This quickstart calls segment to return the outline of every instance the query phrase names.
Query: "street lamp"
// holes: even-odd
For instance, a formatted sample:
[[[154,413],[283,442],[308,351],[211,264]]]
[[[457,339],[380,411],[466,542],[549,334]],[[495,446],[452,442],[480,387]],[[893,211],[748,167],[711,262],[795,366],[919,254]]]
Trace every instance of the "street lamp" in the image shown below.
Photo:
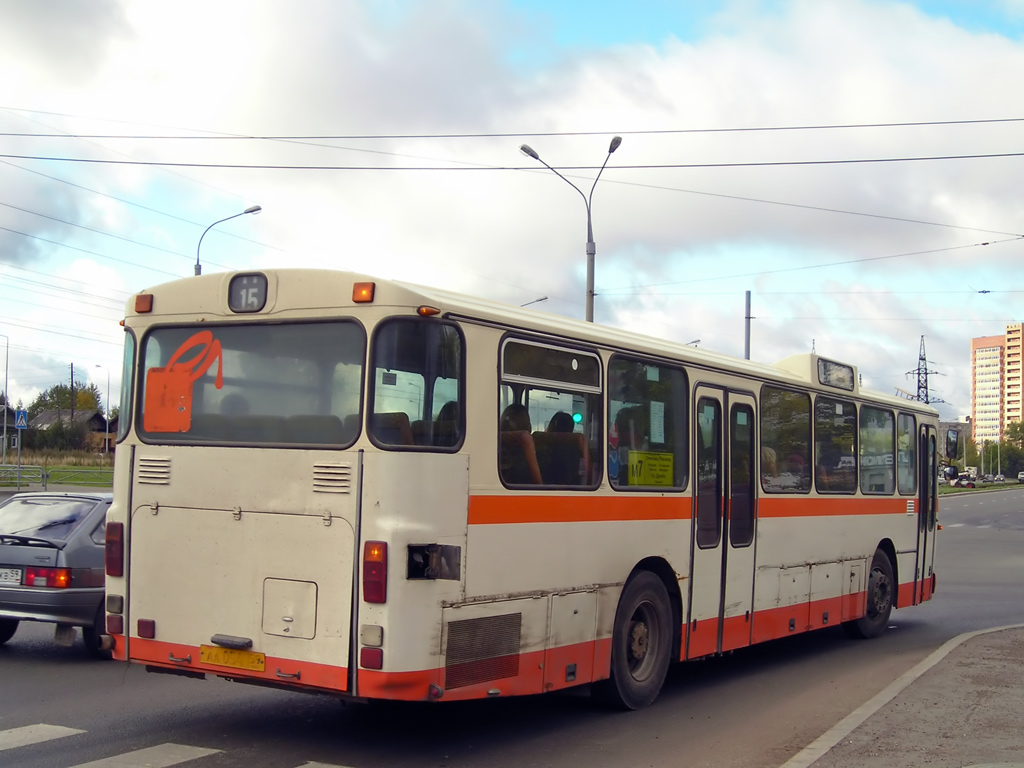
[[[197,245],[197,255],[194,274],[197,276],[201,275],[200,254],[200,247],[205,234],[216,225],[237,217],[249,214],[259,213],[262,209],[260,205],[254,205],[241,212],[214,222],[206,228],[202,234]]]
[[[588,197],[573,183],[543,160],[536,151],[526,144],[521,145],[520,151],[542,164],[573,187],[583,197],[587,212],[587,242],[586,246],[587,260],[586,315],[586,321],[593,323],[594,284],[594,273],[596,246],[594,241],[592,229],[591,204],[594,189],[611,155],[619,146],[622,140],[620,136],[614,136],[610,143],[607,155],[594,181]]]
[[[97,368],[105,369],[107,374],[107,384],[104,415],[105,417],[105,449],[104,453],[109,453],[109,428],[110,406],[109,400],[110,392],[110,371],[108,367],[97,364],[94,366]]]
[[[0,465],[6,465],[7,433],[8,414],[10,395],[8,381],[9,355],[9,339],[6,335],[0,334],[5,340],[5,371],[4,394],[3,434],[3,439],[2,458],[0,458]]]

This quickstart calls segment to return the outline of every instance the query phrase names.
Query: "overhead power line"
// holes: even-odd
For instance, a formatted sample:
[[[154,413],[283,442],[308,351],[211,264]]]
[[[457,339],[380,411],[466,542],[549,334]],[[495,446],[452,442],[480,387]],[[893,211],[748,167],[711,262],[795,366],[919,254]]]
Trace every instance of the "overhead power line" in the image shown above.
[[[961,120],[799,125],[781,126],[742,126],[711,128],[652,129],[640,130],[538,132],[533,131],[418,134],[329,134],[263,135],[230,133],[188,128],[176,129],[195,133],[158,135],[140,134],[84,134],[4,132],[0,136],[38,138],[119,139],[144,140],[191,140],[270,141],[373,140],[476,139],[535,137],[605,136],[616,135],[666,135],[712,133],[769,132],[927,127],[1011,123],[1024,122],[1024,118],[994,118]],[[90,120],[103,119],[71,114],[20,109],[11,107],[0,107],[8,111]],[[111,122],[128,123],[116,120]]]
[[[534,166],[467,166],[463,165],[441,166],[398,166],[312,165],[223,163],[122,160],[13,154],[0,154],[0,158],[53,162],[152,167],[173,167],[256,170],[325,171],[429,171],[433,172],[452,171],[465,172],[478,171],[535,171]],[[1009,153],[983,153],[977,154],[819,160],[706,163],[680,163],[615,165],[614,170],[648,170],[815,166],[828,165],[879,164],[907,162],[920,162],[1024,157],[1024,152]],[[585,166],[552,166],[558,170],[564,172],[599,170],[600,166],[589,165]]]
[[[819,264],[813,264],[743,273],[653,284],[634,286],[621,290],[597,291],[601,295],[635,295],[642,289],[739,278],[740,277],[752,277],[775,274],[805,271],[846,265],[932,254],[987,246],[1022,240],[1024,235],[1000,240],[954,246],[910,252],[830,262]]]

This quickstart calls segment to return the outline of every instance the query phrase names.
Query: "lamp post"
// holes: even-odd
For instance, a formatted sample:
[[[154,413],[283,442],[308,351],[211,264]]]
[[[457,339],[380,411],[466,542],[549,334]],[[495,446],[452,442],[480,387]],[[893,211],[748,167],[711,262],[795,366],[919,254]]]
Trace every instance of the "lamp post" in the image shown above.
[[[592,228],[591,203],[594,189],[611,155],[619,146],[622,140],[620,136],[614,136],[610,143],[606,157],[594,181],[588,197],[573,183],[543,160],[536,151],[526,144],[521,145],[520,151],[542,164],[573,187],[583,197],[587,212],[587,242],[586,246],[587,260],[586,315],[586,321],[593,323],[594,284],[594,274],[596,247],[593,236]]]
[[[254,205],[241,212],[214,222],[206,228],[202,234],[197,245],[197,254],[194,274],[197,276],[201,275],[200,252],[201,243],[206,233],[216,225],[237,217],[249,214],[258,213],[263,209],[258,205]]]
[[[9,359],[9,339],[6,335],[0,334],[5,340],[5,369],[4,392],[3,436],[2,458],[0,458],[0,465],[6,465],[7,433],[8,414],[10,394],[9,393],[8,377]]]
[[[109,401],[110,391],[110,371],[108,367],[97,364],[94,366],[97,368],[105,369],[107,374],[107,384],[104,415],[105,417],[105,448],[104,453],[109,453],[109,427],[110,405]]]

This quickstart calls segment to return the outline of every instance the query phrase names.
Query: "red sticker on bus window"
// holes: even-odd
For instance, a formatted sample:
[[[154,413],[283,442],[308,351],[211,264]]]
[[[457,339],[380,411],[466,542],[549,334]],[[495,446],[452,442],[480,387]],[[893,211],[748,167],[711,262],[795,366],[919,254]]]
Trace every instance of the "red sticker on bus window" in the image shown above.
[[[208,329],[198,332],[185,341],[174,353],[165,368],[152,368],[147,371],[143,420],[144,429],[148,432],[188,432],[191,426],[192,400],[192,385],[216,362],[218,367],[215,383],[217,390],[223,386],[222,369],[223,365],[221,344]],[[192,348],[200,348],[195,356],[185,361],[179,359]]]

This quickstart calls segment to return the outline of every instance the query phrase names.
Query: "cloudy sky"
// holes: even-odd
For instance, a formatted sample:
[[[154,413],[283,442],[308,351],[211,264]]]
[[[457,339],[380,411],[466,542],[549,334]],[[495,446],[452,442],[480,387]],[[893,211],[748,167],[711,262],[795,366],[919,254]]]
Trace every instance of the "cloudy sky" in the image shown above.
[[[1024,0],[647,1],[439,0],[184,0],[160,4],[141,0],[0,0],[0,337],[8,337],[10,399],[25,401],[71,375],[118,390],[124,301],[140,289],[193,274],[198,239],[209,224],[259,203],[264,211],[217,225],[202,242],[203,272],[301,265],[348,269],[450,288],[518,305],[547,297],[536,309],[578,318],[584,315],[586,210],[582,195],[517,149],[525,142],[587,194],[614,135],[623,137],[594,191],[592,213],[597,251],[595,321],[743,356],[746,291],[751,292],[751,358],[766,363],[809,350],[858,365],[866,387],[915,392],[920,340],[925,336],[932,394],[947,419],[970,414],[970,338],[998,334],[1024,317]]]

